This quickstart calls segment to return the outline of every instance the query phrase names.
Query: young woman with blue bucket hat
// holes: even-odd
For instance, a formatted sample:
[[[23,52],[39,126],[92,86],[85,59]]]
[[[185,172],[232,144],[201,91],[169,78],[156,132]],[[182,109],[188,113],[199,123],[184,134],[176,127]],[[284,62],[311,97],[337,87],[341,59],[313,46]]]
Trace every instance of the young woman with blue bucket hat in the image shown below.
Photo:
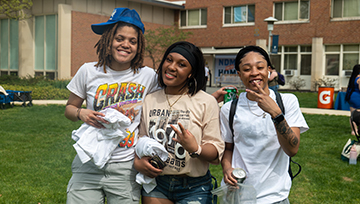
[[[98,57],[98,61],[83,64],[79,69],[67,87],[71,92],[66,106],[65,115],[71,122],[80,120],[89,125],[98,128],[104,128],[103,123],[109,123],[102,118],[105,114],[98,112],[109,108],[113,108],[121,112],[131,120],[131,124],[128,128],[126,138],[122,140],[112,152],[105,166],[100,169],[91,161],[83,163],[77,154],[72,164],[72,176],[68,184],[67,193],[67,203],[105,203],[105,199],[109,203],[139,203],[141,186],[134,181],[137,171],[133,168],[134,152],[134,145],[137,140],[138,127],[140,120],[140,113],[142,102],[146,95],[157,88],[156,74],[154,69],[142,66],[145,46],[144,31],[144,25],[136,11],[125,8],[116,8],[107,22],[91,25],[93,32],[102,36],[95,46]],[[84,99],[86,102],[86,108],[81,108]]]

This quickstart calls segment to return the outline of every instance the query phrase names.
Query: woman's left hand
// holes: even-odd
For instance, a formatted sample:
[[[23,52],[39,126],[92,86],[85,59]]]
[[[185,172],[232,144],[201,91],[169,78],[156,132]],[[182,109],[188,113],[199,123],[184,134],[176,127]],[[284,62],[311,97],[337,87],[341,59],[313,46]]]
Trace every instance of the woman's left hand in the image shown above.
[[[264,111],[270,114],[272,118],[276,117],[277,115],[281,114],[281,110],[277,104],[263,89],[259,84],[255,83],[259,91],[258,93],[255,92],[249,89],[246,89],[247,94],[249,94],[249,98],[253,98],[257,102],[259,107]]]
[[[173,138],[173,141],[177,142],[181,144],[183,148],[189,152],[196,152],[198,148],[198,146],[197,142],[195,138],[189,130],[185,129],[181,123],[178,123],[180,130],[177,129],[174,125],[170,125],[177,135],[177,138]]]

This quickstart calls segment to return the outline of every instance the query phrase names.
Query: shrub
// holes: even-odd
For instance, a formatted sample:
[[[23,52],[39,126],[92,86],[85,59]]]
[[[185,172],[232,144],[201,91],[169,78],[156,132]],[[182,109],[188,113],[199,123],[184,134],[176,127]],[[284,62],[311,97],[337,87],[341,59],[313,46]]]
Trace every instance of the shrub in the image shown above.
[[[51,86],[28,86],[8,85],[3,85],[3,88],[6,90],[26,91],[32,91],[31,96],[33,100],[63,100],[68,99],[69,95],[70,95],[70,91],[66,89],[63,89],[55,88]]]
[[[336,78],[324,77],[323,77],[318,79],[313,82],[315,89],[316,91],[317,89],[317,88],[321,86],[328,87],[333,87],[337,84],[337,80]]]
[[[44,87],[51,86],[55,88],[62,89],[66,89],[66,85],[68,84],[70,80],[50,80],[43,76],[34,76],[36,77],[31,76],[23,77],[21,78],[17,76],[7,75],[2,75],[1,77],[0,75],[0,80],[2,85],[7,84],[7,85],[26,86],[31,86]]]
[[[1,85],[5,90],[28,91],[32,91],[31,95],[32,99],[37,100],[61,100],[68,99],[70,92],[66,88],[66,86],[69,82],[69,80],[53,80],[47,79],[43,76],[37,76],[35,77],[29,76],[21,78],[17,76],[7,75],[0,76]]]
[[[298,76],[294,78],[289,82],[289,84],[290,86],[298,91],[299,90],[306,85],[305,82],[306,81]]]

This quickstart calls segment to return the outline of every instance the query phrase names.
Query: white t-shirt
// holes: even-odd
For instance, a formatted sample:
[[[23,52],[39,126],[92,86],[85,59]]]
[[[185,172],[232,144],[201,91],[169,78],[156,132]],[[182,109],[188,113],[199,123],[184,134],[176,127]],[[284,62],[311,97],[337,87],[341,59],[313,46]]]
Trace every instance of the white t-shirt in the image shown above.
[[[284,200],[288,197],[291,186],[291,179],[288,173],[289,159],[288,155],[283,151],[279,143],[275,127],[270,115],[267,112],[265,118],[262,118],[263,109],[259,108],[256,101],[251,101],[246,98],[246,91],[240,94],[234,119],[233,127],[235,137],[233,137],[229,126],[229,114],[231,102],[225,103],[221,109],[220,117],[221,121],[221,130],[222,136],[225,142],[234,144],[232,163],[232,168],[243,168],[247,174],[244,184],[252,185],[256,190],[258,204],[265,203],[272,203]],[[309,128],[301,112],[298,101],[295,95],[291,94],[281,94],[285,111],[285,119],[290,127],[299,127],[301,133],[305,132]],[[270,89],[270,97],[276,102],[276,97],[274,92]]]
[[[205,67],[205,77],[208,77],[209,75],[209,69],[206,65]]]
[[[108,163],[115,162],[128,161],[134,159],[134,149],[133,145],[137,142],[138,127],[140,122],[141,110],[144,98],[148,93],[152,92],[158,88],[157,83],[157,76],[155,71],[147,66],[139,69],[138,73],[134,73],[133,69],[129,69],[122,71],[115,71],[106,66],[106,72],[105,74],[102,67],[95,67],[96,62],[84,63],[79,69],[76,74],[67,86],[70,91],[81,98],[86,100],[86,105],[87,109],[98,111],[110,108],[117,109],[131,119],[132,123],[129,128],[128,137],[121,141],[118,146],[114,151]]]

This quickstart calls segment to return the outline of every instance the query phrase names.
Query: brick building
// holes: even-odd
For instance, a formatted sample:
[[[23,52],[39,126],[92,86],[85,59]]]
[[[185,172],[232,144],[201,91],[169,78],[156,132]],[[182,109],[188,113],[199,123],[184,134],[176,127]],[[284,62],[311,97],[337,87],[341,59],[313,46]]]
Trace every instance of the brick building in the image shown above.
[[[90,24],[106,21],[115,7],[127,7],[137,10],[144,22],[146,30],[154,29],[160,26],[173,26],[175,22],[181,28],[194,34],[187,40],[201,47],[212,73],[212,85],[215,77],[222,73],[235,73],[232,69],[235,54],[245,45],[259,45],[268,50],[268,43],[269,33],[264,18],[273,17],[278,20],[274,25],[273,35],[278,37],[278,48],[276,53],[270,55],[277,70],[286,75],[287,82],[299,77],[305,80],[306,84],[302,89],[314,89],[313,82],[323,76],[337,80],[336,90],[346,86],[353,66],[360,62],[360,35],[356,35],[360,27],[360,0],[221,0],[188,0],[184,1],[166,0],[33,0],[33,8],[28,12],[34,16],[28,20],[15,21],[4,18],[0,19],[0,74],[16,74],[20,76],[33,75],[47,75],[52,78],[67,79],[74,75],[82,63],[97,60],[94,47],[99,37],[91,32]],[[288,84],[281,88],[292,88]],[[146,65],[151,65],[150,61],[145,61]]]
[[[359,63],[360,45],[360,35],[356,35],[360,29],[360,0],[349,1],[345,0],[224,0],[220,1],[214,0],[187,0],[185,7],[187,13],[195,12],[207,15],[206,23],[190,26],[180,22],[183,28],[195,33],[189,40],[201,47],[214,75],[217,76],[221,73],[228,73],[232,70],[225,70],[224,60],[218,60],[226,57],[229,63],[240,48],[247,45],[259,45],[266,49],[269,33],[267,29],[267,23],[263,20],[269,17],[274,17],[278,20],[274,25],[273,35],[278,35],[278,52],[271,55],[272,61],[278,71],[286,75],[287,82],[299,77],[305,80],[306,84],[302,89],[314,89],[313,85],[314,81],[324,76],[330,79],[337,79],[336,89],[347,86],[349,75],[354,65]],[[288,84],[282,88],[291,88]]]

